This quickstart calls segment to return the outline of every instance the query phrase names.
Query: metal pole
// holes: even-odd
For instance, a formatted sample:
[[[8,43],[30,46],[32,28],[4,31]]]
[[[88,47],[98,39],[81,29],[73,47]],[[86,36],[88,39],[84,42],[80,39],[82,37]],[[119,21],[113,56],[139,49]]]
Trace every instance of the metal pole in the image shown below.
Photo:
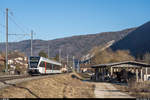
[[[31,56],[33,56],[33,47],[32,43],[33,39],[33,30],[31,30]]]
[[[68,65],[68,53],[67,55],[67,67]]]
[[[48,46],[48,59],[50,57],[49,54],[49,43]]]
[[[143,83],[143,69],[141,67],[141,80]]]
[[[140,81],[139,80],[138,73],[138,69],[136,69],[136,82]]]
[[[7,74],[8,70],[8,8],[6,8],[6,67],[5,71]]]
[[[74,67],[74,55],[73,57],[73,67],[72,65],[74,71],[75,68]]]
[[[68,53],[67,55],[67,73],[69,68],[68,61]]]
[[[148,80],[147,76],[148,72],[147,67],[145,68],[146,74],[146,80]]]
[[[78,62],[78,73],[80,73],[80,68],[79,59]]]
[[[61,64],[61,49],[59,49],[59,61]]]

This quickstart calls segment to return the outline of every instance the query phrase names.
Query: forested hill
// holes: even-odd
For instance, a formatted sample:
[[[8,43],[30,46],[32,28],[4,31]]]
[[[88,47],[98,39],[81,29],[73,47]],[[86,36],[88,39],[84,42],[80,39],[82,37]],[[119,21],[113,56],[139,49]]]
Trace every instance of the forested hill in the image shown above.
[[[33,40],[33,55],[37,56],[40,51],[43,50],[47,53],[48,49],[48,45],[49,43],[50,51],[50,56],[52,57],[57,56],[55,55],[59,53],[59,47],[61,50],[62,57],[66,57],[67,53],[68,53],[71,58],[73,55],[77,58],[78,56],[78,58],[85,54],[94,47],[97,46],[102,45],[112,40],[118,41],[119,40],[126,36],[127,34],[136,29],[137,28],[129,28],[131,29],[126,29],[121,31],[113,32],[106,32],[94,34],[84,35],[75,36],[63,38],[46,41],[44,40]],[[9,51],[12,50],[17,50],[23,52],[28,56],[30,55],[30,40],[26,40],[22,41],[13,43],[9,43]],[[3,43],[1,43],[0,46],[1,51],[5,51],[5,44]]]

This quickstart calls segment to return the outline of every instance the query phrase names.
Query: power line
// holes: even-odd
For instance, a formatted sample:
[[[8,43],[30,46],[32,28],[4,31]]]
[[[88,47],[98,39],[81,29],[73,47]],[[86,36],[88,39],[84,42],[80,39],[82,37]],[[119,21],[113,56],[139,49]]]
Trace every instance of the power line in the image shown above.
[[[2,24],[0,24],[1,27],[5,28],[6,26]]]
[[[15,22],[15,20],[13,20],[9,15],[9,19],[20,29],[23,33],[26,33],[22,27]]]
[[[14,18],[12,19],[17,19],[16,15],[15,17],[12,10],[9,11],[10,15]],[[24,27],[29,31],[30,31],[30,29],[22,24],[20,23],[17,24],[20,25],[21,28],[21,26]],[[16,21],[15,20],[15,22],[16,22]],[[17,22],[18,22],[18,21],[17,20]]]
[[[8,19],[10,19],[22,32],[27,33],[23,30],[25,29],[22,29],[22,27],[16,23],[16,22],[13,18],[8,15],[9,10],[8,12],[8,10],[10,9],[6,8],[6,27],[4,26],[6,29],[6,57],[5,55],[6,66],[5,71],[7,74],[8,70],[8,35],[29,35],[27,34],[8,34]],[[33,35],[33,31],[31,31],[31,57],[32,55],[32,43]],[[2,23],[1,25],[3,26]]]
[[[0,9],[1,10],[0,13],[2,16],[2,12],[4,16],[6,12]]]
[[[24,35],[24,36],[28,35],[29,37],[30,34],[7,34],[10,35],[18,35],[23,36]]]
[[[23,25],[18,24],[16,20],[15,21],[16,18],[13,13],[11,9],[9,9],[8,13],[9,13],[8,17],[12,23],[13,22],[23,33],[29,33],[22,28],[22,27],[26,27]],[[4,13],[5,16],[6,11],[2,11],[2,10],[0,11]],[[27,27],[25,28],[28,30],[29,30]],[[1,14],[2,14],[2,13],[1,12]]]

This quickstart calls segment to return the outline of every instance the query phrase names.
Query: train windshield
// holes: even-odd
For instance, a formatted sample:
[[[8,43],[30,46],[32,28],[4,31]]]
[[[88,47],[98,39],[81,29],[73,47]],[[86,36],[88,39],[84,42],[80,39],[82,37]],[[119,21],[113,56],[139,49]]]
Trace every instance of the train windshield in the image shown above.
[[[41,57],[30,57],[30,68],[37,68],[40,58]]]

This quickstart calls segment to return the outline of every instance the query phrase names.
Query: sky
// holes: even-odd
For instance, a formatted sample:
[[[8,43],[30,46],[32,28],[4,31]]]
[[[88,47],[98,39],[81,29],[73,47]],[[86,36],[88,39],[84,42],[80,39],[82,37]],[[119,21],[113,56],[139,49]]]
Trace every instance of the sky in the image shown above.
[[[32,29],[34,32],[34,39],[50,40],[64,37],[68,37],[76,35],[80,35],[93,34],[103,32],[117,31],[122,30],[128,28],[137,27],[149,21],[150,21],[150,0],[0,0],[0,42],[6,41],[5,40],[5,16],[6,8],[10,9],[9,10],[9,34],[30,34]],[[16,42],[22,40],[31,38],[29,37],[31,36],[18,35],[9,35],[9,41],[12,42]]]

